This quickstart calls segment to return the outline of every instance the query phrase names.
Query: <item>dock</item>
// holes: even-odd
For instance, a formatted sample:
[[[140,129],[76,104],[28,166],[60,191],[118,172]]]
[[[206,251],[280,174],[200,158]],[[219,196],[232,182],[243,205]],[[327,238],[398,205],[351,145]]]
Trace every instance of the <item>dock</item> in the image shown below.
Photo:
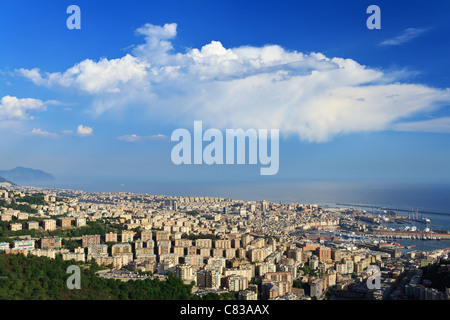
[[[373,230],[372,233],[376,236],[382,236],[396,238],[409,238],[427,240],[438,240],[436,239],[450,240],[450,234],[449,232],[417,231],[409,231],[397,230],[393,231],[385,230]]]
[[[382,210],[391,211],[407,212],[411,212],[411,210],[394,208],[390,208],[377,206],[366,205],[358,204],[350,204],[340,203],[336,203],[336,205],[341,206],[350,207],[354,207],[369,208]],[[416,212],[422,214],[441,215],[450,216],[450,213],[435,212],[418,210],[414,212]]]

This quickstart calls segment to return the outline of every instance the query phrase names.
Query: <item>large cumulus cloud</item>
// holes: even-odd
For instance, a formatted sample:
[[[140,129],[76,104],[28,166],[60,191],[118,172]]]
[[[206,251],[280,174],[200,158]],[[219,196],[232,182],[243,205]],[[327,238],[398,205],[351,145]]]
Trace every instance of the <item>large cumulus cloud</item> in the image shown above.
[[[188,49],[184,52],[175,52],[171,41],[177,36],[177,25],[173,23],[162,26],[146,24],[135,32],[144,38],[144,43],[135,46],[132,52],[119,59],[84,60],[64,72],[49,73],[36,69],[21,69],[16,71],[38,85],[50,87],[59,86],[78,90],[92,96],[92,109],[98,115],[119,108],[143,108],[148,116],[173,118],[173,126],[185,125],[195,120],[203,120],[206,125],[218,128],[279,128],[282,135],[296,135],[302,140],[318,142],[328,141],[339,134],[385,130],[418,113],[431,111],[450,101],[450,91],[418,84],[402,83],[392,74],[364,66],[353,60],[336,57],[331,58],[319,53],[304,53],[296,51],[288,51],[277,45],[268,45],[260,47],[248,46],[225,48],[220,41],[214,41],[199,48]]]

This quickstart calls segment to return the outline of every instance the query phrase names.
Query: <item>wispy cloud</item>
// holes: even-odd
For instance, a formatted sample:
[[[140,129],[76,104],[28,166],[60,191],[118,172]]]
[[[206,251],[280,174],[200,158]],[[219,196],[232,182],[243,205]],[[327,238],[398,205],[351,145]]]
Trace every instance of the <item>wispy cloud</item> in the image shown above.
[[[40,128],[35,128],[29,133],[32,135],[37,137],[48,138],[59,138],[65,136],[76,136],[85,137],[93,135],[93,128],[87,126],[79,125],[76,130],[75,132],[72,130],[62,130],[58,132],[52,132],[44,130]]]
[[[134,142],[141,141],[142,139],[142,137],[135,134],[131,134],[127,135],[124,135],[117,138],[119,140],[125,142]]]
[[[152,135],[148,136],[139,136],[135,134],[131,134],[127,135],[119,136],[117,139],[124,142],[131,142],[129,143],[147,140],[165,140],[169,138],[165,135],[161,134]]]
[[[40,128],[36,128],[31,131],[31,133],[32,135],[46,138],[56,138],[60,136],[56,133],[49,132],[41,129]]]
[[[442,117],[428,120],[409,122],[404,122],[395,124],[392,128],[396,131],[415,132],[423,132],[446,133],[450,133],[450,117]]]
[[[402,34],[396,37],[389,39],[386,40],[380,43],[381,46],[391,46],[402,45],[418,37],[427,31],[431,29],[429,28],[408,28],[404,30]]]

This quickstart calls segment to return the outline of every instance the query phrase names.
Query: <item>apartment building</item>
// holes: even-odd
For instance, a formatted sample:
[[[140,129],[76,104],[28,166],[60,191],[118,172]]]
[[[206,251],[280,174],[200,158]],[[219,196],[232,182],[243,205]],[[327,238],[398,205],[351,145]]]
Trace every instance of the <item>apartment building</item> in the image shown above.
[[[87,247],[87,251],[88,255],[108,255],[108,246],[104,244],[92,244],[94,245],[90,245]]]
[[[170,253],[171,247],[171,242],[169,241],[160,241],[158,242],[157,243],[157,249],[158,255],[166,254]]]
[[[204,264],[204,260],[203,256],[199,255],[188,255],[184,257],[185,263],[193,266],[203,266]]]
[[[82,237],[82,246],[83,248],[87,248],[90,245],[99,245],[100,243],[100,235],[85,235],[83,236]]]
[[[248,278],[243,276],[235,275],[231,275],[224,278],[224,286],[230,291],[242,291],[247,289],[248,287]]]
[[[220,249],[231,249],[232,247],[232,243],[230,239],[224,239],[222,240],[216,240],[215,243],[215,248]]]
[[[199,248],[211,249],[212,247],[212,240],[210,239],[198,239],[195,241],[195,245],[198,249]]]
[[[186,247],[191,247],[192,245],[192,240],[184,239],[176,239],[174,243],[176,247],[177,246]]]
[[[13,223],[9,225],[9,229],[12,231],[17,231],[22,230],[22,224],[20,223]]]
[[[189,283],[192,281],[196,281],[196,278],[193,269],[192,265],[186,264],[180,264],[176,266],[176,269],[175,274],[184,281],[188,283]]]
[[[323,280],[319,278],[315,278],[317,279],[313,279],[310,284],[310,296],[313,297],[319,297],[322,295],[323,291]]]
[[[127,230],[123,230],[121,234],[121,242],[128,242],[128,243],[133,241],[134,240],[134,236],[135,232],[133,231]]]
[[[197,284],[199,287],[210,288],[219,288],[221,283],[221,277],[220,273],[213,271],[205,270],[201,270],[197,272]]]
[[[56,220],[51,219],[47,219],[43,221],[42,222],[42,226],[45,232],[46,231],[55,231],[56,229]]]
[[[63,253],[62,256],[63,260],[69,261],[67,260],[73,260],[78,261],[85,262],[86,258],[86,256],[84,253],[66,252],[67,253]]]
[[[143,242],[147,242],[148,240],[152,240],[153,237],[152,232],[151,230],[145,230],[141,232],[141,239]]]
[[[75,223],[76,227],[81,227],[86,225],[86,218],[80,217],[79,217],[75,219]]]
[[[12,249],[17,250],[33,250],[35,247],[35,240],[18,240],[13,242],[13,246]]]
[[[64,218],[59,218],[57,221],[58,227],[59,225],[62,229],[66,229],[71,228],[72,224],[72,221],[74,221],[74,218],[62,217]]]
[[[118,234],[114,232],[110,232],[105,234],[105,242],[118,242]]]
[[[62,248],[62,241],[61,237],[46,237],[40,239],[40,248],[45,250],[54,249],[58,250]]]
[[[111,250],[111,254],[112,256],[116,256],[126,254],[132,254],[132,248],[131,244],[126,243],[122,243],[120,244],[116,244],[112,245]]]
[[[155,234],[155,240],[156,242],[161,241],[169,241],[170,239],[170,232],[166,231],[157,231]]]
[[[39,222],[35,221],[28,221],[26,224],[28,230],[34,230],[39,229]]]

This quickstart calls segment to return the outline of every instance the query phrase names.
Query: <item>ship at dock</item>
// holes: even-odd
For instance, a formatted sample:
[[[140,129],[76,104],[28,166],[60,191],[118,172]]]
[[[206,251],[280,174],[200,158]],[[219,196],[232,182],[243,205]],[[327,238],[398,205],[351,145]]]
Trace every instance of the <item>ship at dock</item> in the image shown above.
[[[397,230],[390,228],[392,229],[376,229],[372,230],[372,234],[377,237],[383,238],[394,239],[406,239],[429,240],[450,240],[450,231],[430,230],[428,227],[423,230],[416,230],[414,231],[401,229]]]
[[[423,216],[423,215],[419,217],[418,212],[418,210],[415,211],[417,212],[412,211],[412,212],[408,214],[408,220],[417,222],[427,224],[427,225],[431,223],[431,221],[430,219]]]

